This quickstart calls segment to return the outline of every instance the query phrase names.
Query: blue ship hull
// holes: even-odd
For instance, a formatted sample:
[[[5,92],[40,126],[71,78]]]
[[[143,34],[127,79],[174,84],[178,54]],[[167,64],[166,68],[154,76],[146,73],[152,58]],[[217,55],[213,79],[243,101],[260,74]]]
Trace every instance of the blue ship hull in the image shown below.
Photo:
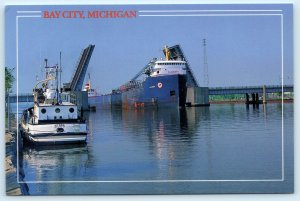
[[[100,107],[104,108],[117,107],[121,107],[124,109],[134,109],[138,108],[159,107],[184,107],[186,102],[186,75],[167,75],[169,76],[150,77],[146,78],[144,82],[138,85],[136,84],[113,93],[104,95],[89,97],[89,105],[92,107]]]

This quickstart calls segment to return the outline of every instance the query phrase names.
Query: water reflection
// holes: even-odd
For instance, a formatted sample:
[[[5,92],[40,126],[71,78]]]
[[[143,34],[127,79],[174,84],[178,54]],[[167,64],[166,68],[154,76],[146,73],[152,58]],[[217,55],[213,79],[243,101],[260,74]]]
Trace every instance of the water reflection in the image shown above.
[[[185,172],[184,166],[188,167],[191,163],[190,159],[197,151],[197,140],[204,137],[199,135],[199,130],[201,126],[206,127],[210,124],[210,110],[206,107],[202,108],[165,109],[155,110],[108,110],[97,111],[97,113],[90,113],[89,120],[90,130],[96,131],[91,136],[99,135],[106,135],[106,132],[111,132],[107,127],[113,127],[113,135],[121,135],[118,139],[122,139],[118,146],[122,146],[122,141],[126,141],[128,143],[138,147],[129,147],[132,149],[142,153],[147,152],[151,155],[144,155],[144,161],[155,161],[155,167],[157,170],[158,175],[155,175],[156,178],[165,179],[174,179]],[[209,141],[210,132],[207,131],[203,136],[209,136],[204,139]],[[91,139],[91,144],[98,143]],[[174,174],[174,167],[177,172]],[[126,143],[124,148],[128,148]],[[138,145],[144,145],[142,148]],[[129,153],[135,155],[137,153]],[[180,161],[187,161],[183,163]]]
[[[61,145],[45,146],[35,147],[27,145],[23,146],[23,166],[26,170],[25,179],[27,181],[55,181],[74,180],[78,180],[87,167],[89,167],[92,160],[87,148],[84,144],[82,145]]]

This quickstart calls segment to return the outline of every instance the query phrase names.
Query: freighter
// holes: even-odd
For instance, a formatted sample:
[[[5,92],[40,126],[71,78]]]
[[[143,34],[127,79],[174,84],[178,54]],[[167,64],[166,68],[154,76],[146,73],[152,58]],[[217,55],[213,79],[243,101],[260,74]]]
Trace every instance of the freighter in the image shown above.
[[[164,51],[165,55],[165,59],[154,59],[150,62],[148,67],[144,69],[143,73],[146,77],[142,80],[137,80],[133,79],[121,86],[117,89],[113,90],[111,94],[101,95],[97,95],[94,93],[89,93],[89,105],[92,107],[121,107],[124,109],[132,109],[154,107],[184,107],[186,103],[187,86],[186,63],[183,59],[170,59],[170,53],[166,45]],[[85,87],[87,91],[93,90],[90,85]]]

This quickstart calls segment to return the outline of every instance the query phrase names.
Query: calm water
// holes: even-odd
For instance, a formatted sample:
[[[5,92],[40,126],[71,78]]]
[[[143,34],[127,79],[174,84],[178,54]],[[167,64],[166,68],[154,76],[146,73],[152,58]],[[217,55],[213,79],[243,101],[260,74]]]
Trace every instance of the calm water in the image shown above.
[[[25,174],[25,181],[28,183],[30,194],[151,194],[198,193],[252,193],[293,192],[293,104],[284,104],[283,108],[284,130],[284,135],[282,135],[282,104],[268,104],[265,109],[262,105],[258,110],[251,107],[248,110],[244,104],[223,105],[212,105],[208,108],[192,108],[168,110],[123,111],[118,110],[114,111],[107,110],[87,113],[89,132],[87,145],[81,146],[57,146],[36,148],[25,147],[23,151],[22,162]],[[284,146],[284,157],[282,157],[282,136]]]

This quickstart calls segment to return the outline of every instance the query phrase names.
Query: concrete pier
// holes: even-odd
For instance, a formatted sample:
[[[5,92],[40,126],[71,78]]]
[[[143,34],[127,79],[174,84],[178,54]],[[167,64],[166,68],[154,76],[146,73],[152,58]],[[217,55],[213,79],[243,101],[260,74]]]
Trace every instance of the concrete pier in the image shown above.
[[[186,105],[189,106],[195,107],[200,106],[209,106],[209,98],[208,94],[209,90],[208,87],[189,87],[188,86],[187,91]]]
[[[70,92],[64,92],[62,97],[64,97],[63,100],[64,101],[70,101],[72,103],[77,105],[79,111],[78,112],[84,111],[88,111],[89,110],[88,97],[88,92],[86,91],[72,91]]]

